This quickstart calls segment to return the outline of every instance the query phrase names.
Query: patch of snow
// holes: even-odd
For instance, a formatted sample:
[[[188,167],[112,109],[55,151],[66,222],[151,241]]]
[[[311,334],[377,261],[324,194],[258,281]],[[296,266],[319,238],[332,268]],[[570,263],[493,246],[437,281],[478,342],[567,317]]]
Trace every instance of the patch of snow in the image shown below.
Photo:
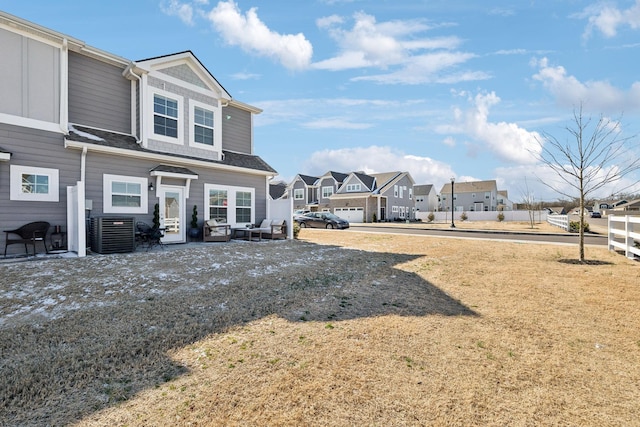
[[[87,132],[81,131],[75,128],[73,125],[69,124],[69,131],[70,131],[81,137],[89,139],[95,141],[101,141],[101,142],[105,141],[104,139],[95,135],[91,134]]]

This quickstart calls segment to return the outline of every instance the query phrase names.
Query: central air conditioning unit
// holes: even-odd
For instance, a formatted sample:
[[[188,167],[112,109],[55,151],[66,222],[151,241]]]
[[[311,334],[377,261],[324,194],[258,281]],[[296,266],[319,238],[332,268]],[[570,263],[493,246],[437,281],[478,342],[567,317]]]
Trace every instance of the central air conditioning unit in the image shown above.
[[[133,252],[135,249],[135,235],[134,218],[126,217],[95,217],[91,219],[90,237],[91,243],[91,251],[102,254],[121,253]]]

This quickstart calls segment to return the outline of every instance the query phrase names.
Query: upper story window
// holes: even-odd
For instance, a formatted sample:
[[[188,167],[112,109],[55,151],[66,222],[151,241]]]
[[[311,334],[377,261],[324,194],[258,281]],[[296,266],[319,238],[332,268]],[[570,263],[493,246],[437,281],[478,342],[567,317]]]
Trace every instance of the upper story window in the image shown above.
[[[398,197],[398,185],[394,185],[394,197]]]
[[[410,200],[413,199],[413,189],[411,188],[409,188],[409,198]]]
[[[361,185],[359,184],[348,184],[346,187],[346,191],[349,192],[356,192],[361,191]]]
[[[213,136],[214,116],[212,111],[197,107],[195,107],[193,116],[194,122],[194,140],[195,142],[208,145],[213,147]]]
[[[294,192],[294,200],[303,200],[304,198],[304,189],[294,189],[293,194]]]
[[[34,201],[59,202],[59,171],[55,169],[10,165],[10,200]]]
[[[491,192],[485,192],[485,199],[490,199],[491,197]]]
[[[329,198],[334,192],[334,190],[332,186],[325,186],[327,187],[322,187],[322,197],[325,198]]]
[[[178,101],[161,95],[155,94],[154,97],[154,133],[158,135],[162,135],[170,137],[177,138],[178,134]]]
[[[159,141],[177,144],[183,144],[184,138],[183,134],[184,127],[183,98],[175,94],[155,88],[151,88],[151,92],[148,99],[151,104],[147,110],[152,117],[148,117],[152,121],[149,138]]]
[[[211,150],[220,150],[221,130],[216,128],[216,124],[221,122],[219,117],[220,112],[216,105],[211,105],[191,99],[189,101],[189,145],[202,149]]]

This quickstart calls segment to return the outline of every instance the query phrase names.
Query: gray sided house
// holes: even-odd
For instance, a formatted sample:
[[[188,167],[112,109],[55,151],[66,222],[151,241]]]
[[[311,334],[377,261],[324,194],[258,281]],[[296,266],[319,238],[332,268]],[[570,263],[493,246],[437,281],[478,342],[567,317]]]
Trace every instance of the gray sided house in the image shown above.
[[[497,184],[495,180],[488,180],[486,181],[460,182],[455,182],[453,187],[454,193],[454,210],[460,212],[465,211],[469,212],[476,211],[498,211],[498,195]],[[440,191],[441,201],[441,211],[450,211],[452,206],[451,199],[451,183],[445,183]]]
[[[349,174],[333,171],[329,171],[317,179],[316,185],[318,194],[318,202],[315,210],[322,211],[331,211],[331,197],[338,192],[339,188],[343,185],[344,181],[348,178]]]
[[[190,51],[137,61],[131,61],[86,45],[81,41],[0,12],[0,197],[0,230],[13,229],[32,221],[46,221],[67,231],[69,249],[84,255],[86,218],[125,217],[152,224],[155,204],[159,206],[160,224],[167,228],[165,243],[185,242],[193,206],[197,205],[199,226],[208,218],[222,218],[234,227],[254,224],[269,216],[269,181],[277,173],[253,152],[253,116],[262,111],[234,99]],[[11,245],[8,252],[25,251],[21,245]],[[0,247],[4,247],[5,232],[0,234]]]
[[[417,212],[434,212],[438,210],[438,196],[434,186],[431,184],[424,185],[414,185],[414,191],[415,207]]]
[[[289,186],[290,186],[291,192],[293,199],[293,210],[302,209],[312,210],[312,207],[317,210],[318,199],[317,188],[316,184],[318,177],[300,174],[298,174]]]
[[[337,215],[351,222],[393,221],[398,220],[410,220],[415,219],[415,206],[413,196],[414,181],[408,172],[392,172],[376,174],[366,174],[358,172],[352,172],[344,181],[336,193],[330,197],[330,209]]]

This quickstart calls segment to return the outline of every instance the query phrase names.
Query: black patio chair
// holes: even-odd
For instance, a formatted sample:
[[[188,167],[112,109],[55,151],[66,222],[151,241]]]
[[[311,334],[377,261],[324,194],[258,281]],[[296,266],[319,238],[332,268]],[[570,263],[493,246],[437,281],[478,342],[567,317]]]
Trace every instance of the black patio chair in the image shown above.
[[[161,240],[164,236],[165,229],[163,228],[152,227],[147,224],[143,222],[136,222],[136,240],[138,244],[146,244],[148,252],[153,246],[159,246],[164,250],[164,245]]]
[[[45,239],[50,225],[48,222],[42,221],[37,221],[26,224],[15,230],[5,230],[6,236],[4,255],[6,258],[7,251],[7,247],[12,244],[24,244],[26,253],[29,256],[28,244],[31,244],[33,248],[33,254],[36,255],[36,242],[42,241],[46,252],[48,255],[48,250]]]

